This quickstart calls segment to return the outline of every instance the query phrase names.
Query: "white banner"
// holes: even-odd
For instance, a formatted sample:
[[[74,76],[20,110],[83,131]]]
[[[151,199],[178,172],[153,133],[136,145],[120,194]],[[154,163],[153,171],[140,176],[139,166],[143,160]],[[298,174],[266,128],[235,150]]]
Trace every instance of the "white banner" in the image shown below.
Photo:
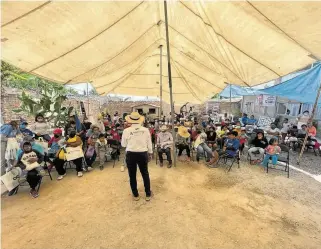
[[[258,96],[257,96],[256,100],[256,104],[262,106],[275,106],[276,102],[276,96],[268,95],[260,95]]]

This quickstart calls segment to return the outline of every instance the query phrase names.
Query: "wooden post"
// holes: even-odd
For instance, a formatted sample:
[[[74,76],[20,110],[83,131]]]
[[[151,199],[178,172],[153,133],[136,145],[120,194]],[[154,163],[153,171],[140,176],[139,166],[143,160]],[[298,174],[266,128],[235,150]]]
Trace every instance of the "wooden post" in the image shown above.
[[[172,126],[173,146],[173,155],[174,167],[176,167],[176,137],[174,125],[174,114],[175,110],[174,109],[173,96],[172,83],[171,68],[171,64],[170,57],[171,59],[170,52],[169,38],[168,23],[167,6],[167,2],[168,1],[164,0],[164,6],[165,18],[166,36],[167,50],[168,70],[168,76],[169,84],[170,96],[171,112]]]
[[[163,45],[161,45],[159,46],[160,50],[160,105],[159,116],[159,120],[161,120],[162,112],[163,111],[162,104],[162,91],[163,93],[162,88],[162,77],[163,79],[162,72],[162,58],[163,54],[162,53],[162,49]]]

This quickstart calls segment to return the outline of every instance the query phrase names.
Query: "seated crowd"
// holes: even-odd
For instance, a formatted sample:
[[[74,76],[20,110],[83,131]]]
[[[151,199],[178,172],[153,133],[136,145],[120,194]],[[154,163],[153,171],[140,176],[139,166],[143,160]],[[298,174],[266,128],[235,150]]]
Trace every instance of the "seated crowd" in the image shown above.
[[[29,130],[27,121],[17,122],[13,121],[1,127],[1,135],[2,147],[5,146],[5,158],[8,170],[15,166],[20,167],[26,174],[26,179],[30,186],[30,194],[34,197],[39,196],[36,188],[45,170],[40,166],[44,161],[49,164],[48,169],[55,167],[58,174],[57,180],[62,180],[66,175],[66,168],[68,151],[81,152],[80,156],[68,160],[69,164],[74,164],[78,177],[82,177],[84,171],[92,171],[95,160],[99,162],[99,169],[103,170],[108,155],[115,160],[120,153],[120,143],[123,130],[131,125],[119,117],[117,111],[112,119],[109,115],[101,115],[96,124],[92,124],[85,118],[82,124],[76,116],[71,116],[64,130],[57,128],[53,130],[53,137],[50,136],[49,126],[42,114],[37,115],[33,126]],[[254,136],[251,140],[246,130],[246,124],[252,125],[257,123],[254,117],[248,118],[245,114],[241,121],[231,122],[227,119],[218,125],[210,121],[203,121],[199,124],[195,121],[179,121],[174,122],[176,134],[176,145],[179,161],[191,162],[191,152],[196,151],[196,162],[203,157],[208,165],[214,167],[220,157],[239,157],[247,142],[249,159],[252,164],[261,164],[265,166],[270,158],[275,165],[280,149],[277,143],[298,144],[308,133],[308,142],[307,146],[311,146],[320,151],[320,145],[315,138],[316,130],[312,124],[302,125],[299,131],[295,125],[290,125],[286,118],[280,131],[275,124],[271,124],[270,128],[265,131],[261,130],[253,130]],[[170,126],[161,121],[155,120],[151,122],[145,122],[144,126],[148,126],[161,168],[164,164],[164,154],[168,163],[167,168],[172,168],[172,159],[173,137]],[[40,144],[47,143],[47,153]],[[120,171],[124,171],[123,165]],[[11,191],[12,195],[16,191]],[[182,153],[185,152],[186,158]]]

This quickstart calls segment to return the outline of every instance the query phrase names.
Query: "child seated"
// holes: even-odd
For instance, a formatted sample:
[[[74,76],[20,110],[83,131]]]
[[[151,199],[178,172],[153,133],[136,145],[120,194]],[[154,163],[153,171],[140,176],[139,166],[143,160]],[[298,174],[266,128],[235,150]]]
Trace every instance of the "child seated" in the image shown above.
[[[266,150],[266,154],[263,161],[261,165],[262,165],[265,167],[267,167],[270,157],[273,165],[276,165],[278,160],[278,155],[280,154],[281,150],[279,146],[278,145],[278,141],[276,138],[272,138],[270,139],[268,147],[264,150]]]
[[[242,127],[241,130],[241,132],[239,136],[240,146],[240,151],[242,152],[244,150],[245,144],[247,141],[249,137],[247,136],[245,127]]]
[[[100,134],[98,139],[95,144],[95,149],[97,156],[99,160],[99,164],[100,170],[103,170],[104,166],[104,163],[106,159],[106,154],[108,153],[108,149],[107,140],[105,138],[104,134]]]
[[[95,145],[98,137],[92,136],[88,139],[87,146],[88,144],[87,149],[85,153],[85,158],[87,166],[87,170],[90,171],[94,168],[92,166],[96,159],[97,155],[96,151],[95,150]]]
[[[240,146],[240,142],[238,138],[237,140],[238,133],[235,131],[233,131],[228,133],[228,138],[225,143],[223,149],[219,154],[220,156],[225,155],[233,157],[237,154],[238,151]]]

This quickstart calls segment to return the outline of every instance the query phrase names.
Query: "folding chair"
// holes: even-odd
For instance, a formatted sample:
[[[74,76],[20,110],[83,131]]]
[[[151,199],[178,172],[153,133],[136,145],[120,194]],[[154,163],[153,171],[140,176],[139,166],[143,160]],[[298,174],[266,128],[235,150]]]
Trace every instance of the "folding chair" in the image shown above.
[[[159,161],[158,154],[159,147],[156,147],[156,151],[155,149],[156,153],[156,166],[158,163],[158,159]],[[162,154],[163,158],[164,159],[162,160],[167,160],[167,156],[166,159],[164,158],[165,157],[163,156],[167,154],[164,152]],[[170,148],[170,152],[171,154],[171,150]],[[176,152],[177,154],[177,151]]]
[[[13,195],[18,193],[19,187],[29,186],[28,181],[27,183],[26,177],[22,177],[24,178],[20,178],[19,181],[19,185],[20,186],[16,187],[16,190]],[[38,194],[39,192],[42,181],[43,177],[41,175],[40,178],[37,189]]]
[[[229,172],[236,161],[238,165],[238,168],[240,168],[240,152],[241,151],[237,150],[235,155],[233,156],[229,155],[226,153],[222,155],[219,156],[219,161],[218,159],[217,165],[219,165],[220,161],[223,160],[223,163],[228,166],[228,168],[227,172]],[[229,166],[227,163],[228,160],[232,161],[231,162],[231,163]]]
[[[43,169],[46,170],[47,170],[48,174],[44,176],[49,176],[52,181],[51,171],[51,168],[48,167],[47,162],[51,161],[49,159],[49,157],[47,153],[45,153],[44,158],[44,164]]]
[[[107,140],[107,144],[110,145],[110,146],[113,150],[112,154],[110,155],[112,155],[113,163],[113,169],[115,166],[116,160],[120,161],[120,142],[117,140]]]
[[[286,165],[281,164],[277,164],[277,166],[279,166],[284,167],[284,171],[287,172],[287,176],[289,179],[289,172],[290,166],[289,168],[290,162],[289,164],[290,158],[290,148],[288,146],[281,144],[278,146],[281,148],[281,152],[278,158],[278,162],[281,162],[285,164]],[[269,161],[266,168],[266,173],[268,173],[269,169]],[[270,167],[270,169],[281,170],[275,167]]]

